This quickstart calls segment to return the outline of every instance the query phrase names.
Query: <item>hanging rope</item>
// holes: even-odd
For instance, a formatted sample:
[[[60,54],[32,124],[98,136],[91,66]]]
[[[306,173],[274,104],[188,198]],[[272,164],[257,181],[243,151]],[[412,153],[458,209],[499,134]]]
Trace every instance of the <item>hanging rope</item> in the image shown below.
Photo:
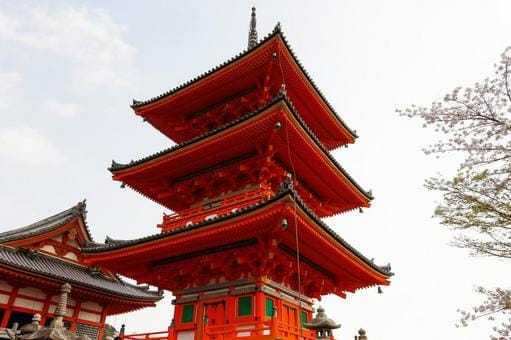
[[[293,196],[293,209],[295,232],[296,255],[298,290],[298,296],[299,300],[298,307],[299,315],[298,313],[299,321],[298,319],[299,325],[300,335],[303,336],[303,332],[301,319],[302,313],[302,299],[301,276],[300,249],[299,234],[297,216],[297,198],[295,190],[293,188],[292,192]],[[287,119],[285,121],[286,139],[288,155],[292,172],[292,180],[296,177],[296,173],[292,159],[290,149],[290,145],[288,128]]]
[[[300,335],[303,339],[302,314],[302,299],[301,276],[300,249],[299,234],[297,216],[297,197],[296,192],[293,188],[292,192],[293,196],[293,209],[295,232],[296,254],[297,271],[298,295],[299,302],[298,303],[298,322],[300,333]],[[293,161],[291,155],[291,148],[289,136],[288,123],[286,118],[285,120],[285,125],[286,139],[287,151],[291,169],[292,180],[296,177],[296,173]],[[285,80],[284,72],[281,60],[280,49],[278,53],[279,64],[282,80],[281,90],[285,94],[286,85]]]
[[[286,84],[285,79],[283,68],[281,60],[281,57],[280,50],[278,50],[278,57],[279,65],[281,73],[281,79],[283,87],[285,88]]]

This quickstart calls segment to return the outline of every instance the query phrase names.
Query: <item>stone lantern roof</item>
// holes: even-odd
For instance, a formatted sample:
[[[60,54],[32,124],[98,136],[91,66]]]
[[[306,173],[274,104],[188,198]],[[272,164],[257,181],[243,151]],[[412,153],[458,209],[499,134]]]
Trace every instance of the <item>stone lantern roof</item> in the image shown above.
[[[337,324],[331,319],[326,316],[325,311],[323,307],[319,307],[317,311],[316,318],[312,319],[310,323],[306,323],[304,326],[309,329],[316,330],[328,330],[337,329],[341,327],[341,324]]]

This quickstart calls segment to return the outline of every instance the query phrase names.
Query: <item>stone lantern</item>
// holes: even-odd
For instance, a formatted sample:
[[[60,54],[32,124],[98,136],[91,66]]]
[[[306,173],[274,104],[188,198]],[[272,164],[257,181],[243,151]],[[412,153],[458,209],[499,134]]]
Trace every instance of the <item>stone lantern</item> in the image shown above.
[[[341,327],[341,325],[336,323],[332,320],[326,316],[325,311],[322,307],[319,307],[315,318],[311,320],[311,322],[304,325],[305,328],[313,330],[316,332],[316,339],[321,340],[333,340],[333,332],[332,334],[333,329],[337,329]]]

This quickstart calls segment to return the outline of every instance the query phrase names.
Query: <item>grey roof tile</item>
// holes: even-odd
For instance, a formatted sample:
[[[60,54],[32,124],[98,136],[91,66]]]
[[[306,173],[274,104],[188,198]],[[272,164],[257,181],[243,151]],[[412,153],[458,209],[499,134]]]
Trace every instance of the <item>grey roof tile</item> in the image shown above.
[[[157,101],[170,95],[204,78],[244,57],[257,47],[263,44],[275,36],[279,35],[296,63],[304,74],[315,90],[340,123],[344,127],[355,137],[358,137],[355,130],[350,129],[344,121],[337,113],[321,91],[296,55],[287,40],[281,28],[280,22],[279,24],[278,22],[273,31],[259,41],[257,45],[238,54],[234,57],[217,66],[186,82],[166,92],[147,100],[141,101],[133,99],[132,108],[135,109]]]
[[[71,221],[81,215],[84,221],[86,231],[89,241],[91,241],[92,237],[86,223],[86,202],[85,200],[68,209],[39,221],[26,226],[10,230],[0,233],[0,244],[3,243],[19,240],[36,236],[55,230]]]
[[[288,97],[284,93],[280,92],[274,99],[256,110],[217,128],[211,130],[203,134],[193,138],[183,143],[175,145],[171,147],[158,152],[135,161],[132,161],[128,164],[124,164],[113,161],[111,167],[108,169],[112,172],[123,170],[146,162],[164,155],[169,154],[194,143],[234,126],[264,111],[280,101],[283,101],[289,108],[292,113],[303,128],[344,176],[361,192],[370,200],[374,199],[371,190],[365,191],[354,179],[337,161],[319,139],[306,124]]]
[[[92,244],[88,247],[81,249],[85,253],[97,253],[110,250],[119,249],[159,239],[161,239],[192,230],[242,215],[248,212],[253,211],[272,203],[287,195],[294,197],[299,206],[322,228],[344,247],[372,268],[384,275],[392,276],[390,265],[382,266],[377,265],[366,257],[345,240],[317,216],[314,213],[299,196],[289,183],[285,182],[275,196],[261,201],[250,206],[245,207],[233,212],[222,215],[210,220],[204,221],[172,230],[168,232],[155,234],[132,240],[120,241],[113,243],[100,244],[96,243]]]
[[[0,266],[6,266],[25,271],[53,279],[58,281],[67,282],[73,285],[102,291],[114,295],[134,299],[154,301],[161,299],[161,295],[157,292],[148,290],[144,287],[139,287],[132,285],[117,278],[113,278],[105,277],[100,273],[83,266],[71,263],[23,248],[15,248],[4,246],[0,246]]]

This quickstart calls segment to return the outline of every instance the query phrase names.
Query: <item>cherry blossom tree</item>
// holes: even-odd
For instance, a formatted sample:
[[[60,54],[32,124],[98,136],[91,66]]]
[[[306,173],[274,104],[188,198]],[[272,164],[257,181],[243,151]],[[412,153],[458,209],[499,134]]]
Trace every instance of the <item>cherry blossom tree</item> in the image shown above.
[[[429,107],[417,106],[397,111],[404,116],[423,119],[424,127],[432,127],[442,136],[438,141],[424,150],[425,154],[432,154],[461,153],[463,159],[454,178],[450,179],[439,175],[426,181],[426,188],[440,192],[443,196],[443,201],[436,207],[435,214],[444,225],[460,232],[453,242],[456,246],[469,249],[473,255],[511,259],[511,46],[502,53],[500,62],[496,64],[494,75],[468,88],[457,87],[441,100],[433,102]],[[460,325],[467,326],[468,322],[484,317],[494,320],[495,324],[490,339],[511,339],[511,290],[506,288],[487,289],[480,287],[476,290],[486,296],[485,302],[469,311],[460,311],[461,315]]]

